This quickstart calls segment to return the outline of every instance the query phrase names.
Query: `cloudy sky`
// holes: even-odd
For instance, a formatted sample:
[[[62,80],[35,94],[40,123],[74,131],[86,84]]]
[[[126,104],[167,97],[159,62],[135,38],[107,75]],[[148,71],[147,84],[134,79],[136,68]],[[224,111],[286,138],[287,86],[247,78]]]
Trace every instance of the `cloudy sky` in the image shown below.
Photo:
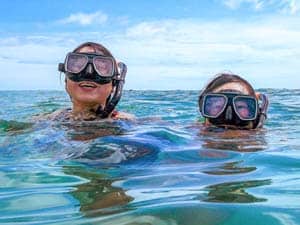
[[[0,90],[49,89],[64,90],[63,79],[57,70],[57,64],[63,61],[66,54],[82,42],[91,41],[102,43],[111,50],[115,57],[127,64],[128,71],[125,89],[188,89],[199,90],[214,74],[224,71],[229,71],[241,75],[247,79],[257,88],[300,88],[300,0],[162,0],[62,0],[58,1],[46,0],[8,0],[1,2],[0,9],[1,13],[0,22]]]

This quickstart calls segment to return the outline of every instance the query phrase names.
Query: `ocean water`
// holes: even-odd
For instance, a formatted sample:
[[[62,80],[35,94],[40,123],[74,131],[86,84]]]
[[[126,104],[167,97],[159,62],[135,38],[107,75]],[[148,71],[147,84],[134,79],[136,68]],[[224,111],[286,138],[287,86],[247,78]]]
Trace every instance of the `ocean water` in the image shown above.
[[[267,89],[258,91],[266,93],[270,99],[269,117],[264,129],[259,131],[226,131],[219,129],[208,131],[202,130],[197,107],[198,91],[126,91],[117,109],[137,115],[138,120],[134,121],[118,121],[111,123],[91,122],[70,124],[47,121],[41,122],[32,122],[33,115],[50,112],[70,106],[70,102],[65,92],[53,91],[0,91],[0,224],[90,224],[113,225],[256,225],[291,225],[300,224],[300,90]]]

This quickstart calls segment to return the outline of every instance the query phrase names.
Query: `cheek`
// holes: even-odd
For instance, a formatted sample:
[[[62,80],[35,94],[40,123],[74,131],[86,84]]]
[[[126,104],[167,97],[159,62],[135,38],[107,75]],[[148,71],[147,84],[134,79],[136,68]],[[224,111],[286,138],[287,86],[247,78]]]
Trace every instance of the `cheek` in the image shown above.
[[[73,96],[75,92],[76,87],[75,86],[74,82],[68,79],[66,79],[65,84],[65,88],[67,92],[70,96]]]
[[[108,96],[109,96],[112,91],[112,85],[110,84],[104,84],[106,85],[101,85],[101,86],[97,88],[97,95],[98,95],[100,99],[105,100],[106,100]]]

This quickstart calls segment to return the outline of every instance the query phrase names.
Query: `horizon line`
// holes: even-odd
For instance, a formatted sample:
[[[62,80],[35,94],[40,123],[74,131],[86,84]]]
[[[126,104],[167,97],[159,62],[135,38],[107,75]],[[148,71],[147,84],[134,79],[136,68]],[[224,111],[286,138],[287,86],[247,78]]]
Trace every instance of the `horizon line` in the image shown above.
[[[199,91],[203,89],[201,89],[125,89],[122,91]],[[65,90],[55,89],[0,89],[1,92],[10,91],[60,91],[65,92]],[[265,89],[269,89],[286,90],[300,90],[300,88],[273,88],[269,87],[267,88],[255,88],[255,90]]]

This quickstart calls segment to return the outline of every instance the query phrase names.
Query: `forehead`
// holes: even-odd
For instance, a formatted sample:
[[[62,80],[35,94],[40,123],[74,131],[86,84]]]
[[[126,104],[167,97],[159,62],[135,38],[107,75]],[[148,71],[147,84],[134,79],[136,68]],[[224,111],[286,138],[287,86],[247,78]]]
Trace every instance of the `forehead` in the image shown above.
[[[216,93],[228,90],[233,90],[241,93],[242,94],[249,95],[251,94],[251,90],[250,92],[248,85],[242,82],[231,82],[224,84],[218,87],[213,90],[213,93]]]
[[[99,49],[95,49],[94,47],[90,46],[85,46],[83,47],[76,51],[76,52],[81,53],[97,53],[103,55],[105,55],[105,52]]]

